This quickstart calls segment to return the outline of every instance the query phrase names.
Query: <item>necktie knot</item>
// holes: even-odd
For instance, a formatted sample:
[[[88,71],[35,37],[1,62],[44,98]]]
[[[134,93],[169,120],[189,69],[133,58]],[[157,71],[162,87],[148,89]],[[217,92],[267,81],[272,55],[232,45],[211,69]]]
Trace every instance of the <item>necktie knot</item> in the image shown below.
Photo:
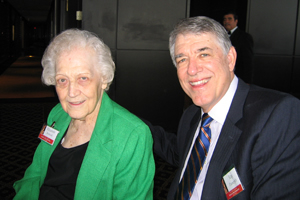
[[[204,113],[202,117],[202,121],[201,126],[204,127],[209,127],[210,123],[213,121],[213,117],[212,119],[207,113]]]

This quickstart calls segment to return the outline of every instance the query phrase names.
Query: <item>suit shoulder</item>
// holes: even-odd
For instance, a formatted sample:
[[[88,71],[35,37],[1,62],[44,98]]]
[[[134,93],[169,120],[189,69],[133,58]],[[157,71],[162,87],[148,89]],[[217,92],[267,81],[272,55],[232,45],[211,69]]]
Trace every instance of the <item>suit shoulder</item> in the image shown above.
[[[234,33],[236,32],[236,36],[239,38],[241,38],[253,40],[252,35],[251,34],[244,31],[238,28]]]
[[[189,106],[184,112],[181,118],[180,123],[182,125],[186,126],[190,126],[190,124],[196,123],[199,119],[200,116],[201,118],[201,107],[197,106],[193,104]]]
[[[275,90],[259,87],[260,86],[251,85],[250,88],[247,98],[246,103],[246,105],[256,105],[259,107],[265,106],[270,106],[272,107],[280,104],[284,104],[288,107],[292,106],[292,104],[295,105],[300,105],[300,100],[290,94],[282,92]]]

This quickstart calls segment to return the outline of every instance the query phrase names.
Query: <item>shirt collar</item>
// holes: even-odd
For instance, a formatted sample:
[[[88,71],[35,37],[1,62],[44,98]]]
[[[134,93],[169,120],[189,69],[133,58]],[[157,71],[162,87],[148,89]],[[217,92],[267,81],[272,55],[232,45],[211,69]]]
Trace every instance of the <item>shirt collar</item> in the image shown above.
[[[238,83],[238,79],[234,74],[234,77],[226,93],[222,98],[208,113],[212,118],[218,122],[223,125],[224,123],[232,101],[237,88]],[[203,109],[202,112],[203,114]]]
[[[230,31],[232,35],[233,33],[238,27],[237,25],[236,27],[231,30]]]

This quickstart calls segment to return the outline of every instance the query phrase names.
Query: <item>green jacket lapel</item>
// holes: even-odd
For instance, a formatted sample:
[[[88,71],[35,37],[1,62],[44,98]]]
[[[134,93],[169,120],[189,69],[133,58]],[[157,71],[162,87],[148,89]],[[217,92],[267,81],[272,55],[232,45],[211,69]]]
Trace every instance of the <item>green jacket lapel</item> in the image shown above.
[[[112,138],[110,128],[111,124],[111,120],[112,112],[113,108],[110,100],[105,91],[103,94],[101,106],[100,110],[94,130],[83,161],[78,177],[76,186],[75,199],[93,199],[93,198],[97,192],[99,183],[101,182],[102,178],[108,167],[111,160],[111,154],[112,150],[111,148]],[[101,155],[101,161],[99,158]],[[87,193],[86,191],[90,191]]]

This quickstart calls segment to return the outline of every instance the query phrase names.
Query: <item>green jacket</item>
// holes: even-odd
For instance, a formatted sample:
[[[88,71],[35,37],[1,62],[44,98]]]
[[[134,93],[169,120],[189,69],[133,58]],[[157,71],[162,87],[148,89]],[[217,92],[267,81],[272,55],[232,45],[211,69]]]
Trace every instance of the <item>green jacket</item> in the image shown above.
[[[86,200],[99,199],[108,200],[112,199],[117,200],[140,200],[153,199],[153,192],[155,165],[152,150],[152,146],[153,142],[151,133],[148,127],[138,118],[111,100],[104,91],[100,110],[96,124],[85,155],[77,180],[74,200]],[[47,172],[49,160],[54,150],[63,136],[71,120],[70,116],[63,110],[60,103],[52,109],[49,115],[47,123],[49,126],[55,121],[54,128],[59,131],[55,142],[52,146],[42,140],[36,150],[32,163],[27,169],[23,178],[13,184],[17,194],[14,199],[29,200],[38,199],[40,188],[44,181]]]

